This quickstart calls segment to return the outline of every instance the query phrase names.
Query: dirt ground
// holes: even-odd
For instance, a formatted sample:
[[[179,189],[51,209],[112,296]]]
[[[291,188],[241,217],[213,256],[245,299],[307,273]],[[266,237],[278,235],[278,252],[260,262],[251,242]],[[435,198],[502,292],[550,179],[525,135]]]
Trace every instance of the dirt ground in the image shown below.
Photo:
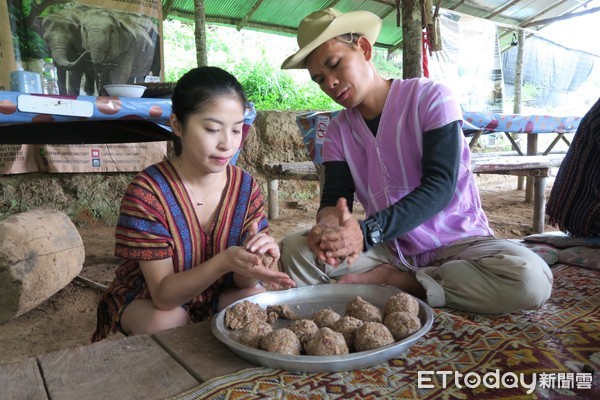
[[[30,357],[59,350],[87,345],[96,323],[96,303],[101,291],[75,280],[34,310],[10,321],[0,324],[0,364],[24,360]],[[529,234],[533,209],[531,204],[525,202],[525,192],[517,190],[517,177],[483,175],[477,178],[484,209],[498,238],[521,238]],[[86,257],[81,276],[103,285],[109,284],[119,260],[113,256],[114,236],[114,226],[95,226],[79,227],[85,245]],[[280,219],[270,222],[272,236],[280,240],[286,233],[311,227],[318,205],[315,199],[299,201],[281,201]],[[546,230],[557,230],[551,226],[546,226]],[[114,335],[109,339],[118,339],[121,335]],[[551,177],[548,187],[548,195],[552,182]]]

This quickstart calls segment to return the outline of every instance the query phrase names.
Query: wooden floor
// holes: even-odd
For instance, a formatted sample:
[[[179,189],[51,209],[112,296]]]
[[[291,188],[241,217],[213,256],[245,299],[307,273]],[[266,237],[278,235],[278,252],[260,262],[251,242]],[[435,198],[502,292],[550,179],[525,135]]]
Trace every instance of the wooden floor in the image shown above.
[[[241,359],[235,355],[211,333],[210,321],[161,332],[154,335],[141,335],[112,341],[108,340],[86,346],[41,355],[22,362],[0,366],[0,396],[3,400],[14,399],[58,399],[62,400],[127,399],[162,399],[177,395],[215,377],[227,375],[255,365]]]

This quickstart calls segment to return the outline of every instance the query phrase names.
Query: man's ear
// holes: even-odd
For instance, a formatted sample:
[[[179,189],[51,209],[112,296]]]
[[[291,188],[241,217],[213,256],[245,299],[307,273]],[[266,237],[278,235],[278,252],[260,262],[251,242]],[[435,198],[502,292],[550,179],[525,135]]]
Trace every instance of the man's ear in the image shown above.
[[[363,53],[366,61],[370,61],[372,58],[372,45],[369,41],[365,36],[360,36],[357,41],[357,44]]]

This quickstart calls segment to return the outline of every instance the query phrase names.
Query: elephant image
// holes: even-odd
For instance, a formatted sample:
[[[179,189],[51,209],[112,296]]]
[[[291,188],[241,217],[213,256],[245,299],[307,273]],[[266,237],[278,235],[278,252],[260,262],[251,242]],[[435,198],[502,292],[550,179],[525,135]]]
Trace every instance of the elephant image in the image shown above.
[[[80,33],[82,10],[78,8],[66,8],[43,18],[41,26],[42,34],[58,72],[59,94],[80,95],[82,77],[85,76],[85,85],[84,90],[86,94],[93,95],[95,90],[93,66],[86,58],[85,50],[82,46],[82,41]]]
[[[128,83],[141,83],[150,70],[155,53],[157,29],[150,19],[142,16],[100,8],[90,8],[81,16],[81,28],[82,46],[88,53],[95,72],[96,82],[99,91],[105,84]]]

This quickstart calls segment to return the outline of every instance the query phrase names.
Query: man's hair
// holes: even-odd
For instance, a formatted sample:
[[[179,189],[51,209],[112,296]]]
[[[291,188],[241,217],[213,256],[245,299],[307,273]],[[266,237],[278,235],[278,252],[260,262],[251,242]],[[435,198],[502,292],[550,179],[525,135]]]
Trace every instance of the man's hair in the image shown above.
[[[359,38],[364,35],[356,33],[348,33],[336,37],[335,39],[349,46],[350,47],[357,44]]]

